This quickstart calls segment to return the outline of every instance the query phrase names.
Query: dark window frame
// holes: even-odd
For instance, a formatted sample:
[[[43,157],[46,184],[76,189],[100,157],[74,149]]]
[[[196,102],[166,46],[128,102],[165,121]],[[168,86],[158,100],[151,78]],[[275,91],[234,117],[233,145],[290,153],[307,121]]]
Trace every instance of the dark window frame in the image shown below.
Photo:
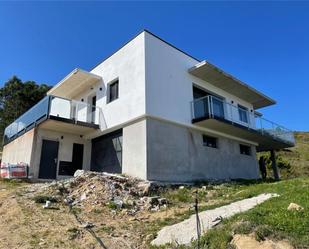
[[[115,79],[115,80],[109,83],[108,84],[107,90],[108,88],[107,95],[107,104],[112,102],[118,99],[119,97],[119,79]],[[112,96],[113,90],[114,85],[116,87],[116,91],[115,95]]]
[[[202,138],[203,140],[203,146],[207,147],[214,148],[218,149],[218,138],[203,134]]]
[[[242,144],[239,144],[240,154],[243,155],[251,156],[252,152],[251,146]]]

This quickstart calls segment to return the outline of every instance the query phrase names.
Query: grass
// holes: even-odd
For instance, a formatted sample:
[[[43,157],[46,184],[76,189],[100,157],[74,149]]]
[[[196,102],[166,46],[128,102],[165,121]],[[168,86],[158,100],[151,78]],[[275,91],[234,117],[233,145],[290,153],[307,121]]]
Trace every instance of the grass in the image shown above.
[[[12,179],[0,178],[0,185],[2,185],[6,187],[4,188],[10,189],[14,189],[23,185],[27,183],[27,182],[26,178],[25,180],[19,179]]]
[[[285,180],[278,182],[245,182],[225,184],[218,188],[219,193],[223,196],[229,196],[230,200],[234,200],[246,198],[263,193],[279,193],[279,197],[271,199],[249,211],[236,215],[229,219],[225,220],[217,227],[207,232],[201,239],[202,248],[215,249],[225,249],[230,247],[229,244],[234,233],[245,234],[254,232],[258,240],[264,240],[265,238],[280,239],[288,239],[295,248],[309,248],[309,178],[298,178],[296,179]],[[296,203],[304,207],[304,210],[299,212],[295,211],[288,211],[287,207],[292,202]],[[155,230],[162,226],[176,223],[175,220],[169,220],[165,221],[160,221]],[[176,247],[179,248],[196,248],[196,242],[193,242],[191,246],[185,247]],[[160,248],[172,248],[171,245]],[[192,192],[195,187],[191,187]]]
[[[279,160],[279,168],[280,166],[280,162],[283,162],[281,169],[280,167],[280,172],[283,178],[287,179],[291,178],[300,177],[309,177],[309,132],[295,132],[296,146],[291,148],[281,150],[276,153]],[[269,161],[268,170],[269,175],[272,175],[270,163]],[[260,153],[268,156],[269,156],[269,153]]]

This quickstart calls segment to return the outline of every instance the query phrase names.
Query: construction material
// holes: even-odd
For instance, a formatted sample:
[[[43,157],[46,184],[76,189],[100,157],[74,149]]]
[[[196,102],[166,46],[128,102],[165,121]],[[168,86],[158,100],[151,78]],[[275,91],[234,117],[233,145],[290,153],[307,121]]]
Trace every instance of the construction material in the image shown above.
[[[1,163],[0,172],[0,176],[1,178],[14,179],[23,178],[27,178],[28,176],[29,167],[28,164],[24,163],[13,164]]]

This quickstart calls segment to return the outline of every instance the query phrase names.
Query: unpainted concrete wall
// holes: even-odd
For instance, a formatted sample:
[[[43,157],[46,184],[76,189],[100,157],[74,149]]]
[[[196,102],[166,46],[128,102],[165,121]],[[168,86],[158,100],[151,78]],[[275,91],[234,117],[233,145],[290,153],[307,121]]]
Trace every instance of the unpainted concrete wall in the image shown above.
[[[11,142],[3,147],[2,160],[2,162],[15,164],[21,162],[29,164],[31,168],[31,158],[33,145],[35,134],[35,128],[34,128],[24,134]]]
[[[149,180],[170,181],[190,181],[210,179],[218,180],[221,179],[234,179],[239,178],[250,179],[254,179],[259,177],[257,162],[256,158],[255,147],[251,145],[252,156],[245,155],[241,155],[239,149],[239,142],[221,137],[218,138],[218,148],[212,148],[203,146],[202,134],[198,131],[179,126],[169,123],[152,119],[147,119],[147,177]]]

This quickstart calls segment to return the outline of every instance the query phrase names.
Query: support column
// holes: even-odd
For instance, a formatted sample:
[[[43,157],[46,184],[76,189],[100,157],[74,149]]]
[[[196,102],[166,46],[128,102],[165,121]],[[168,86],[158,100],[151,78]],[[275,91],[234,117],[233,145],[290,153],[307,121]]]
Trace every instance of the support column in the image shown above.
[[[270,156],[271,156],[270,158],[272,162],[272,166],[274,178],[276,180],[280,180],[280,175],[279,170],[277,166],[275,154],[275,151],[273,150],[270,151]]]

